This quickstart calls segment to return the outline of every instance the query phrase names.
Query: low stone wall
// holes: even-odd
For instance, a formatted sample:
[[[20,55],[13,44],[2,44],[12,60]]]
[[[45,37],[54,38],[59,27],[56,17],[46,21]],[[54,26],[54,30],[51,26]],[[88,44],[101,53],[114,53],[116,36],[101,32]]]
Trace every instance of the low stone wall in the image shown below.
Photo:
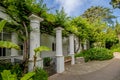
[[[76,65],[77,64],[82,63],[86,62],[85,61],[84,57],[77,57],[75,60]]]
[[[72,58],[71,60],[71,56],[68,56],[64,58],[64,62],[67,63],[67,62],[71,62]]]

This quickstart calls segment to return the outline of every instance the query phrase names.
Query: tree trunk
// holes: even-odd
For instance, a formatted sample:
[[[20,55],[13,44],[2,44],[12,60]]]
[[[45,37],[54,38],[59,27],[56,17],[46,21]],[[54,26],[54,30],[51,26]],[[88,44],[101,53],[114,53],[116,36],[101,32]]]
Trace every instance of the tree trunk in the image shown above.
[[[23,49],[24,47],[23,54],[23,68],[24,68],[23,72],[24,74],[27,73],[28,69],[28,63],[29,59],[28,54],[28,40],[24,41]]]
[[[76,53],[79,51],[80,47],[80,39],[78,37],[78,48],[73,50],[75,50],[75,54]],[[75,43],[74,46],[76,45]],[[75,48],[76,48],[76,47],[75,46]]]
[[[36,63],[37,57],[38,56],[34,55],[34,62],[33,71],[35,71],[36,67]]]
[[[82,43],[81,46],[82,49],[80,50],[84,51],[84,43]]]
[[[88,39],[87,42],[87,49],[90,49],[90,43]]]
[[[28,48],[29,44],[28,46],[29,39],[28,41],[29,38],[28,37],[29,35],[27,27],[25,22],[23,20],[23,27],[24,25],[26,39],[24,40],[23,49],[23,66],[24,64],[23,68],[24,68],[23,72],[24,74],[27,73],[28,69],[28,64],[29,58],[28,51],[29,49]]]

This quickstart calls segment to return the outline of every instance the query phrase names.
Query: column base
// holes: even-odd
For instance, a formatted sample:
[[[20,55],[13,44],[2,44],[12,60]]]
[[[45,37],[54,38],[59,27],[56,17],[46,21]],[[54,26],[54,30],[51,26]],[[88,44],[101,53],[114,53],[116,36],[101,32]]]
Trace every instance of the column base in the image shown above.
[[[33,59],[29,59],[28,68],[29,73],[31,71],[33,71],[34,62]],[[36,60],[36,67],[44,68],[43,67],[43,59],[39,58]]]
[[[72,60],[71,61],[71,65],[74,65],[75,63],[75,59],[74,54],[70,54]]]
[[[64,72],[65,68],[64,70],[64,56],[56,56],[56,69],[57,73],[61,73]]]
[[[14,64],[15,60],[15,58],[13,56],[11,59],[11,63]]]

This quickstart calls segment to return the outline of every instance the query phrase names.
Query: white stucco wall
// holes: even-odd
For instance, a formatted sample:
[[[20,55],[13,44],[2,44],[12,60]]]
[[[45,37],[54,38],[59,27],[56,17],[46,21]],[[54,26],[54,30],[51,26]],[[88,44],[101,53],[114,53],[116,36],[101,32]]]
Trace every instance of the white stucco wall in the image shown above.
[[[46,46],[50,48],[51,50],[51,51],[43,51],[41,55],[41,57],[55,57],[56,51],[52,51],[52,42],[53,43],[57,43],[55,41],[55,37],[47,34],[41,34],[41,46]],[[68,38],[64,37],[63,37],[62,41],[63,45],[62,43],[63,49],[63,55],[65,56],[69,55],[69,43]]]
[[[51,50],[49,51],[43,51],[41,54],[41,56],[42,58],[47,57],[51,57],[55,56],[55,51],[52,51],[52,47],[52,43],[55,43],[55,38],[54,37],[47,34],[41,34],[41,39],[40,37],[41,41],[40,39],[41,43],[40,41],[41,46],[46,46],[50,48]]]
[[[75,52],[78,48],[80,44],[80,49],[77,51],[80,52],[82,48],[81,45],[80,41],[79,43],[78,37],[75,36],[74,39],[75,43],[74,41],[75,47]]]
[[[63,37],[63,41],[62,39],[63,43],[63,55],[65,56],[69,55],[69,41],[68,37]]]

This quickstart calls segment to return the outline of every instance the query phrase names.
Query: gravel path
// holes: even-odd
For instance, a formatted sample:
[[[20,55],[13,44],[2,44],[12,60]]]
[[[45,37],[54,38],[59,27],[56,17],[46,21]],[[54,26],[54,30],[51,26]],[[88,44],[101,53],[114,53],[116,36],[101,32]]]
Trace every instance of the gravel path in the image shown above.
[[[66,67],[66,71],[60,74],[56,74],[52,76],[49,77],[49,80],[120,80],[120,53],[114,53],[115,58],[111,60],[101,61],[90,61],[92,62],[84,63],[76,64],[72,66],[68,66]]]

